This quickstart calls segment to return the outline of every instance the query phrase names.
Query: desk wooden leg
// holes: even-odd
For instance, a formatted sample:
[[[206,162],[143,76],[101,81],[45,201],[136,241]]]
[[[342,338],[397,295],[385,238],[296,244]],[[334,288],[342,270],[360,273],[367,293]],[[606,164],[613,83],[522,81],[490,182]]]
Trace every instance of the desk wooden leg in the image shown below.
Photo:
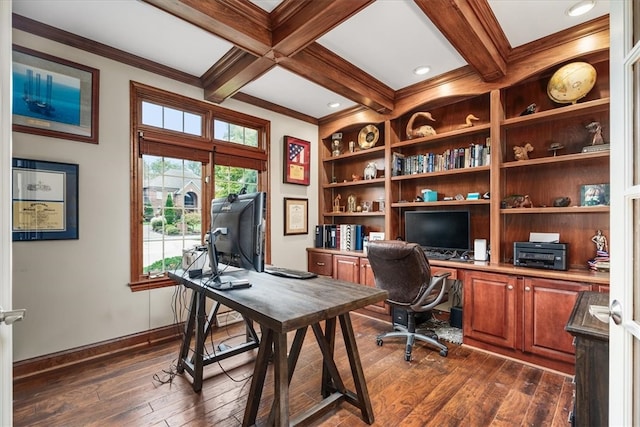
[[[328,351],[330,354],[330,359],[333,360],[335,343],[336,318],[326,319],[324,336],[328,347]],[[323,398],[325,398],[335,391],[335,386],[332,380],[332,378],[323,362],[322,380],[321,383],[321,394]]]
[[[274,382],[275,387],[274,400],[275,419],[274,426],[289,426],[289,379],[287,349],[287,333],[279,333],[274,335]]]
[[[368,424],[374,423],[374,416],[372,407],[357,347],[355,336],[349,314],[348,312],[339,316],[342,331],[345,343],[346,351],[348,356],[360,407],[363,418]]]
[[[246,405],[242,426],[246,427],[255,425],[255,423],[260,402],[266,374],[272,350],[274,333],[271,329],[262,328],[262,337],[260,343],[257,357],[255,363],[255,367],[248,396],[247,407]]]

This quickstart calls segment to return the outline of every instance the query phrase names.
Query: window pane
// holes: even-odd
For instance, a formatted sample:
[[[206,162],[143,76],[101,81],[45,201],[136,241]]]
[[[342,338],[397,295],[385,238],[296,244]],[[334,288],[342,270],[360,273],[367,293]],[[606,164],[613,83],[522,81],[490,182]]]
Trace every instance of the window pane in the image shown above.
[[[258,147],[258,133],[257,129],[245,128],[245,145],[253,147]]]
[[[143,155],[143,179],[144,209],[143,240],[143,273],[160,274],[176,268],[181,262],[183,249],[192,247],[201,243],[201,209],[202,165],[198,162],[172,158]]]
[[[164,128],[170,130],[182,132],[183,130],[183,112],[172,108],[164,107]]]
[[[258,179],[258,171],[256,170],[236,167],[215,165],[215,192],[214,197],[225,197],[231,193],[239,194],[243,188],[246,188],[246,192],[250,193],[258,191],[257,185]]]
[[[218,120],[214,120],[214,138],[220,140],[225,141],[229,141],[229,123]]]
[[[232,124],[230,124],[230,136],[229,141],[232,142],[242,144],[244,143],[244,127]]]
[[[162,128],[163,125],[162,120],[163,120],[162,113],[162,106],[154,104],[147,102],[142,102],[142,122],[143,124]]]
[[[202,136],[202,117],[199,115],[184,112],[184,132],[194,135]]]

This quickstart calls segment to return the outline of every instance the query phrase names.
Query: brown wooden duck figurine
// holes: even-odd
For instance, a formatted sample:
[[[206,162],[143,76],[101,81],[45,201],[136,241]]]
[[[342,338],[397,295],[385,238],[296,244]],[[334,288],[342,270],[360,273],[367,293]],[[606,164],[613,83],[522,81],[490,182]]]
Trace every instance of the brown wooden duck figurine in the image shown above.
[[[432,135],[436,135],[436,131],[432,126],[426,125],[421,126],[417,128],[413,129],[413,123],[417,117],[423,117],[435,122],[430,112],[417,112],[412,115],[407,125],[406,130],[406,134],[408,139],[416,138],[421,137]]]
[[[459,128],[466,128],[474,126],[472,121],[476,121],[481,120],[472,114],[468,114],[465,120],[465,124],[460,125]]]

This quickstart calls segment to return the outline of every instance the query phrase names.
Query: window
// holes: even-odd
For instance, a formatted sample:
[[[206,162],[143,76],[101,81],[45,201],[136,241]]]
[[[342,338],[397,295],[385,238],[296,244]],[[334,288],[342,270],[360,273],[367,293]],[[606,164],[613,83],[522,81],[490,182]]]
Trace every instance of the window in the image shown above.
[[[131,151],[132,155],[131,182],[131,288],[135,291],[174,284],[165,274],[181,264],[182,250],[202,243],[209,226],[210,200],[214,197],[224,197],[230,193],[268,191],[268,161],[269,121],[221,108],[215,105],[159,90],[142,84],[131,82],[132,126]],[[269,259],[270,242],[267,238],[267,263]],[[271,227],[267,221],[267,237]]]

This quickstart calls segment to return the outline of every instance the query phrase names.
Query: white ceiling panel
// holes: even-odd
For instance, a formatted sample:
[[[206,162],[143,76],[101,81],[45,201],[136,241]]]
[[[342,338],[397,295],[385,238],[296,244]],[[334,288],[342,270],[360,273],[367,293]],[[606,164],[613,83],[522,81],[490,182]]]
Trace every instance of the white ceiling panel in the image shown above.
[[[329,108],[327,104],[333,102],[339,102],[340,106],[337,111],[352,107],[355,103],[295,74],[280,67],[274,67],[258,79],[243,87],[242,92],[258,98],[265,99],[271,102],[316,118],[325,116],[336,112],[336,109]]]
[[[233,46],[224,40],[145,3],[136,0],[96,1],[61,0],[49,1],[13,0],[13,12],[29,18],[156,62],[199,77],[206,71]]]
[[[609,0],[599,0],[591,11],[578,17],[567,16],[566,12],[570,7],[578,3],[578,0],[487,0],[490,6],[512,47],[517,47],[567,28],[583,23],[609,13]]]
[[[318,43],[362,69],[369,74],[396,90],[466,65],[462,58],[414,3],[395,0],[378,0],[328,33],[318,39]],[[431,66],[431,72],[423,76],[417,76],[412,72],[417,66]]]

